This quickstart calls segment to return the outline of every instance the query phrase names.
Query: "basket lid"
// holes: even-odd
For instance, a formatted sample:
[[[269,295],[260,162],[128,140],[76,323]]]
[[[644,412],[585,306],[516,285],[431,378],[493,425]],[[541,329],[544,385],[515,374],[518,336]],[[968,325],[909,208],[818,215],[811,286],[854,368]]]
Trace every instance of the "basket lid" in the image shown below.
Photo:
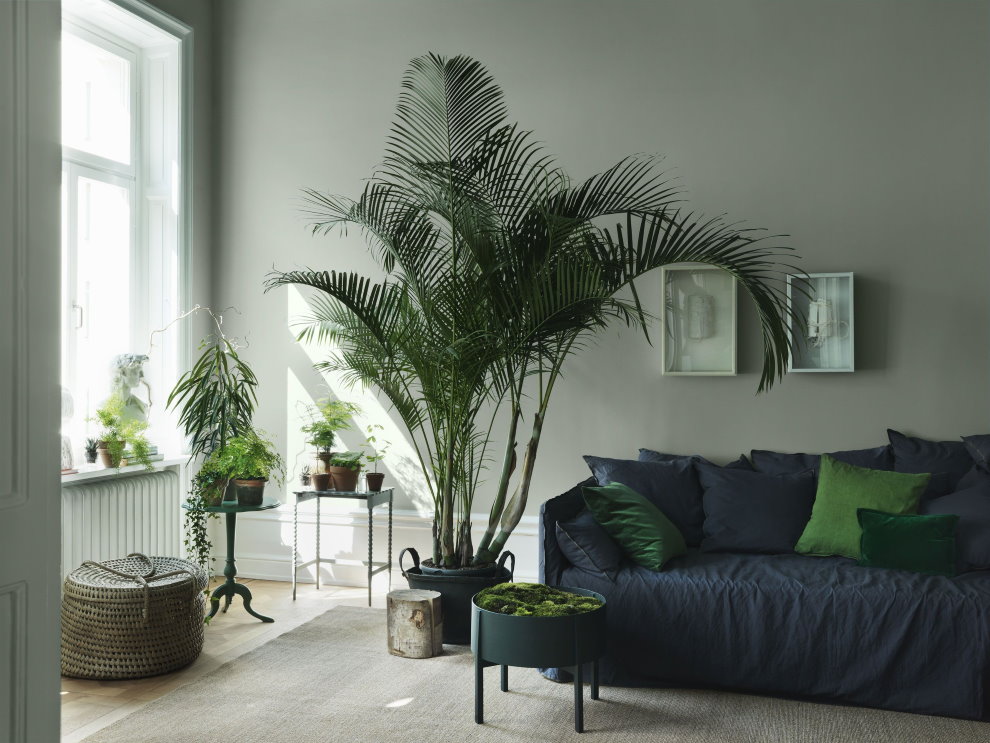
[[[203,588],[206,584],[206,577],[202,570],[194,563],[178,558],[163,556],[147,556],[137,554],[122,558],[110,560],[99,563],[88,562],[73,570],[65,579],[66,584],[77,587],[142,591],[141,582],[129,576],[144,577],[150,588],[189,584],[193,579],[194,574],[197,578],[196,583]]]

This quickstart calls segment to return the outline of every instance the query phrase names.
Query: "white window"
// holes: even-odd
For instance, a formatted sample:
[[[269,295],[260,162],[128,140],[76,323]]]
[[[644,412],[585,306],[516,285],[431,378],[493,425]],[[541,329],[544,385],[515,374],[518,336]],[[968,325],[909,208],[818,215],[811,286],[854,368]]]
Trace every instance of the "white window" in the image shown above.
[[[111,393],[113,360],[124,354],[148,355],[144,369],[151,396],[149,440],[162,452],[177,452],[181,444],[173,417],[164,410],[165,399],[178,374],[181,328],[175,326],[151,340],[152,331],[164,327],[180,313],[187,250],[183,151],[182,38],[148,19],[148,13],[129,13],[149,7],[133,0],[64,0],[62,42],[63,238],[62,306],[63,310],[62,379],[73,400],[73,413],[63,419],[63,432],[72,442],[76,463],[80,462],[84,439],[96,435],[97,425],[89,419]],[[133,393],[147,399],[149,389],[142,386]]]

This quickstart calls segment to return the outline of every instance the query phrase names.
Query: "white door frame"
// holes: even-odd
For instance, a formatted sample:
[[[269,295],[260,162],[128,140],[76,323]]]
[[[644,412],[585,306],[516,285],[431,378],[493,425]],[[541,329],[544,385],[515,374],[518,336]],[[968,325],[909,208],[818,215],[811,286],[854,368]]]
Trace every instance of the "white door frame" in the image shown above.
[[[16,743],[56,743],[59,739],[59,632],[60,498],[59,457],[60,385],[59,379],[60,227],[60,82],[59,53],[61,13],[60,0],[0,0],[0,153],[0,740]]]

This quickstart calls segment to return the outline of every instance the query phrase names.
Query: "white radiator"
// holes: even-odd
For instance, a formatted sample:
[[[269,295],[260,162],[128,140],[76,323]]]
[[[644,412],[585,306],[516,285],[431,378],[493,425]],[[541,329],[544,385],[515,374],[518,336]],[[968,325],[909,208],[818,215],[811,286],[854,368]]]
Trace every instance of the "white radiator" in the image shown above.
[[[181,515],[179,477],[176,471],[166,470],[156,472],[62,486],[62,578],[86,560],[99,561],[122,557],[132,552],[142,552],[149,555],[181,556]]]

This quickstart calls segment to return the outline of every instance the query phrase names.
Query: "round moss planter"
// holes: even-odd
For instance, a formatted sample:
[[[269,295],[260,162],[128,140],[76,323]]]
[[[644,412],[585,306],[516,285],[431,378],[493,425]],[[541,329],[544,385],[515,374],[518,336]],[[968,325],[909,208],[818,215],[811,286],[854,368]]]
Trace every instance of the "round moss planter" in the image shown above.
[[[486,666],[501,665],[501,691],[508,691],[508,666],[536,668],[569,667],[574,673],[575,731],[583,732],[583,664],[591,663],[591,699],[598,699],[598,660],[606,652],[607,634],[605,597],[595,592],[579,588],[557,587],[561,591],[599,599],[603,604],[595,610],[564,616],[519,616],[488,611],[472,600],[471,648],[475,656],[475,721],[483,724],[483,670]]]
[[[471,617],[472,597],[483,589],[502,583],[512,581],[515,559],[511,552],[504,552],[497,565],[480,568],[471,568],[463,570],[438,569],[420,565],[419,555],[414,548],[405,548],[399,556],[399,565],[403,575],[407,580],[410,588],[440,591],[443,616],[443,643],[455,645],[468,645],[471,641]],[[414,567],[406,569],[402,563],[407,552],[413,557]],[[505,568],[506,558],[511,558],[512,568]]]

